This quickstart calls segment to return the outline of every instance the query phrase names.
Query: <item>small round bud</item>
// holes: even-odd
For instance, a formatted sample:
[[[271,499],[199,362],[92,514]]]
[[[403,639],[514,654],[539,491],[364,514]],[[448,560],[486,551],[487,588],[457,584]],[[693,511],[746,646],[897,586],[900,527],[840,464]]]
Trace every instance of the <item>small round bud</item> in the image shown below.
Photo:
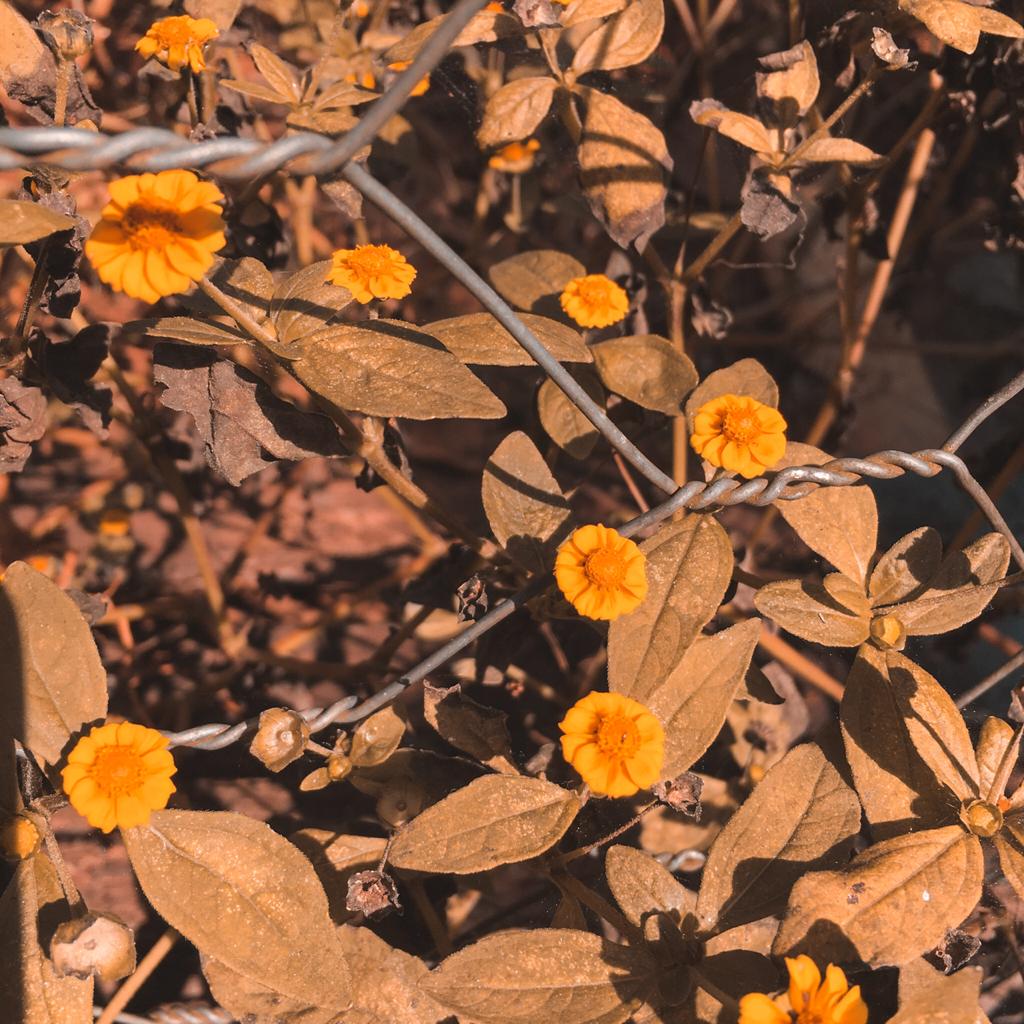
[[[332,782],[339,782],[346,778],[351,772],[353,767],[352,763],[348,757],[342,753],[333,753],[327,760],[326,767],[329,777]]]
[[[965,803],[960,814],[961,820],[974,835],[984,838],[990,838],[994,836],[1001,830],[1003,823],[1003,814],[999,807],[983,800],[974,800]]]
[[[102,982],[114,982],[129,975],[135,970],[136,958],[134,935],[131,928],[112,915],[91,912],[82,917],[65,922],[58,927],[51,942],[50,955],[56,973],[60,976],[72,975],[84,980],[94,974]]]
[[[61,60],[70,61],[87,53],[93,46],[93,21],[81,12],[69,9],[54,12],[46,11],[39,15],[36,24],[47,44]]]
[[[41,840],[39,832],[35,824],[27,817],[23,815],[18,815],[0,822],[0,852],[5,860],[16,861],[26,859],[39,849]]]
[[[885,615],[874,618],[870,625],[870,636],[877,646],[884,649],[888,648],[898,650],[903,650],[907,636],[906,630],[900,619],[893,615]]]
[[[275,707],[263,712],[260,717],[258,730],[250,746],[250,752],[273,772],[278,772],[302,756],[310,736],[309,726],[297,712]]]

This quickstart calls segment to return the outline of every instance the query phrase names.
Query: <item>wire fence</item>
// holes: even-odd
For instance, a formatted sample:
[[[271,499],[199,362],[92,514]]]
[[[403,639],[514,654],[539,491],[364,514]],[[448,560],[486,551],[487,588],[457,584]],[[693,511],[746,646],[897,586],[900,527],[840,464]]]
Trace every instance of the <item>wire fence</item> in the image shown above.
[[[760,506],[801,498],[819,486],[849,486],[866,479],[894,479],[909,472],[928,479],[948,468],[990,522],[1008,540],[1015,563],[1024,571],[1024,551],[995,505],[956,452],[981,423],[1024,388],[1024,371],[994,394],[940,448],[913,452],[885,451],[863,458],[836,459],[820,466],[793,467],[743,483],[729,478],[681,486],[654,464],[608,417],[492,287],[421,218],[358,162],[358,157],[392,115],[399,111],[417,83],[438,65],[469,20],[484,6],[485,0],[460,0],[412,61],[348,134],[337,140],[307,131],[291,134],[270,143],[233,136],[193,143],[164,128],[139,128],[114,136],[67,127],[0,128],[0,170],[46,163],[72,172],[122,167],[137,172],[194,167],[223,180],[248,182],[277,173],[324,178],[341,175],[435,257],[505,328],[621,456],[669,498],[619,529],[627,536],[644,532],[682,509],[709,510],[743,503]],[[429,675],[550,585],[550,577],[535,577],[517,594],[508,598],[368,700],[347,697],[327,707],[301,712],[313,732],[365,718]],[[167,734],[172,744],[214,751],[238,741],[255,727],[255,719],[230,725],[218,723]]]

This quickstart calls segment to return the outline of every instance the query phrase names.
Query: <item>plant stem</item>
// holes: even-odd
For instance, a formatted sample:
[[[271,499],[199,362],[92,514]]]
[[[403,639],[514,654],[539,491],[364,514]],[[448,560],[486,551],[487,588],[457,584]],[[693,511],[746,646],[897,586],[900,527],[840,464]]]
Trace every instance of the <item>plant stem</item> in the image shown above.
[[[179,933],[173,928],[168,928],[147,952],[133,973],[123,983],[108,1003],[95,1024],[114,1024],[121,1012],[143,984],[171,950],[180,937]]]
[[[560,855],[559,860],[562,865],[569,863],[612,841],[631,829],[648,813],[660,804],[658,800],[653,800],[644,806],[628,821],[607,835],[585,846],[576,848]]]
[[[73,63],[58,55],[57,62],[54,113],[53,118],[55,126],[61,127],[65,124],[68,100]]]

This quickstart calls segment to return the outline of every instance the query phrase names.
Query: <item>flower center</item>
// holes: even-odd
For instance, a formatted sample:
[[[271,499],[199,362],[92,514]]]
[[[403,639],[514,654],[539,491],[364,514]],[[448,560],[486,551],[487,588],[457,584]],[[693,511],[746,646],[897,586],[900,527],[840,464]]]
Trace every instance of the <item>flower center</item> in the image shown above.
[[[760,424],[754,412],[747,408],[730,410],[725,416],[722,431],[727,439],[738,444],[748,444],[762,432]]]
[[[155,205],[152,201],[135,203],[127,208],[120,224],[128,238],[129,245],[136,250],[164,249],[171,244],[182,231],[180,220],[174,211],[165,207]]]
[[[579,291],[581,300],[590,305],[605,305],[609,300],[609,290],[605,281],[584,281],[580,284]]]
[[[607,589],[612,589],[620,585],[624,579],[627,567],[624,559],[618,552],[607,548],[600,548],[587,555],[583,565],[583,571],[590,584]]]
[[[822,1017],[817,1013],[808,1010],[804,1010],[797,1015],[795,1024],[825,1024]]]
[[[191,27],[188,23],[189,19],[181,18],[168,18],[159,27],[159,37],[164,46],[169,47],[173,45],[187,45],[194,39]]]
[[[384,275],[393,269],[394,263],[393,259],[387,254],[370,249],[370,250],[357,250],[349,259],[350,266],[355,272],[363,274],[369,277],[376,277]]]
[[[92,768],[92,777],[100,788],[112,796],[119,796],[134,792],[145,782],[144,768],[139,754],[133,748],[113,746],[102,749],[98,752]]]
[[[611,714],[602,721],[597,732],[597,744],[603,754],[622,759],[633,757],[640,745],[641,739],[639,730],[634,720],[622,714]]]

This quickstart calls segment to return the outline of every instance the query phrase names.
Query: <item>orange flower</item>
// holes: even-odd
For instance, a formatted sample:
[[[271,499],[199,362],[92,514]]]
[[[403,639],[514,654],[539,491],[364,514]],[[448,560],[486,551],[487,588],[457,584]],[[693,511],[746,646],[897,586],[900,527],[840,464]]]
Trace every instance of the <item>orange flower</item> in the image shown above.
[[[750,397],[727,394],[711,400],[700,407],[694,418],[694,429],[690,441],[694,451],[709,463],[749,479],[760,475],[780,461],[785,453],[787,423],[778,411]]]
[[[334,251],[332,259],[333,265],[327,279],[330,283],[347,288],[358,302],[369,303],[374,298],[402,298],[411,293],[411,285],[417,274],[416,269],[408,263],[403,255],[388,245],[358,245],[355,249]]]
[[[363,89],[372,90],[376,88],[376,80],[374,74],[370,71],[357,72],[353,71],[345,74],[344,79],[346,83],[360,85]]]
[[[592,692],[575,704],[559,724],[563,757],[573,766],[594,793],[616,797],[629,796],[652,785],[658,780],[664,757],[664,731],[658,719],[641,703],[616,693]]]
[[[629,303],[627,294],[619,285],[603,274],[593,274],[574,279],[567,284],[560,297],[560,303],[564,312],[584,328],[602,328],[622,320],[628,311]]]
[[[513,142],[506,145],[491,155],[488,162],[488,166],[496,170],[514,174],[527,172],[532,168],[535,162],[534,154],[540,149],[540,143],[535,139],[530,139],[524,142]]]
[[[163,18],[153,23],[142,38],[136,44],[135,49],[147,59],[154,58],[174,71],[179,71],[187,65],[195,74],[206,69],[203,51],[205,44],[218,36],[219,32],[214,22],[207,18],[195,19],[186,15]]]
[[[789,993],[774,1000],[764,993],[754,993],[744,996],[740,1002],[739,1024],[868,1024],[868,1009],[860,994],[859,986],[850,987],[843,971],[835,965],[828,965],[823,984],[819,969],[808,955],[802,955],[794,959],[787,958],[786,963],[790,976]]]
[[[430,88],[430,76],[428,75],[422,78],[414,87],[410,93],[410,97],[416,97],[425,93]],[[392,63],[388,65],[388,69],[396,73],[400,73],[406,70],[411,64],[412,60],[405,60]]]
[[[646,558],[633,541],[621,536],[613,529],[598,524],[580,527],[562,544],[557,553],[554,570],[556,581],[563,594],[581,615],[594,619],[611,620],[635,610],[647,594]]]
[[[109,186],[111,198],[85,246],[85,254],[96,268],[99,278],[115,290],[151,303],[163,296],[185,292],[193,282],[200,280],[214,263],[213,254],[226,244],[221,208],[217,204],[225,198],[217,186],[199,179],[192,171],[170,170],[154,174],[132,175],[112,181]]]
[[[146,824],[152,811],[164,808],[175,787],[170,780],[177,770],[167,746],[167,738],[155,730],[128,722],[95,727],[75,745],[62,772],[63,787],[72,805],[91,825],[109,834],[115,827],[128,828]]]

